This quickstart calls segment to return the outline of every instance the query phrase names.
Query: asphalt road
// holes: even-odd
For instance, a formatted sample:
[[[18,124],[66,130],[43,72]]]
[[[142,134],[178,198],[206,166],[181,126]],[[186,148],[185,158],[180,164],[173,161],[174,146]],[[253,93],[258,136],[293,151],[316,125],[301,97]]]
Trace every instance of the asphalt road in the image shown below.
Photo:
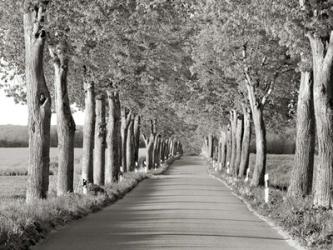
[[[267,224],[248,211],[245,205],[238,199],[221,183],[208,176],[205,161],[198,157],[185,157],[173,164],[166,174],[144,181],[123,199],[99,212],[91,215],[50,234],[48,238],[32,249],[55,250],[93,250],[116,249],[230,249],[277,250],[292,249],[280,235]]]

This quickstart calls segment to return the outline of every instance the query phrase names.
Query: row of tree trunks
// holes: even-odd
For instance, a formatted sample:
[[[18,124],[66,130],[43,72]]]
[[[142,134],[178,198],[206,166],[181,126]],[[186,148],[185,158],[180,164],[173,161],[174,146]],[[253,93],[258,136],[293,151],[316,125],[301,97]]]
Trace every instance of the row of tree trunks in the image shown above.
[[[217,153],[218,170],[221,171],[225,168],[229,174],[240,177],[240,178],[244,177],[245,171],[247,170],[249,162],[249,151],[250,143],[251,125],[250,121],[251,117],[251,113],[250,109],[243,105],[243,115],[237,114],[238,113],[234,110],[230,112],[230,123],[225,131],[223,128],[220,135],[219,141],[216,147]],[[208,148],[208,139],[204,138],[203,149]],[[232,163],[232,159],[234,156],[234,163]]]
[[[307,34],[310,44],[312,52],[312,63],[313,79],[310,71],[305,71],[301,72],[301,78],[299,92],[297,115],[297,127],[296,150],[290,185],[288,189],[288,196],[294,198],[302,197],[313,193],[313,206],[318,207],[332,208],[333,162],[333,121],[332,88],[330,84],[332,80],[333,48],[333,31],[329,37],[321,37],[317,34]],[[318,151],[318,158],[315,171],[313,171],[315,136],[315,131],[317,135]],[[304,1],[300,1],[301,8],[305,8]]]
[[[95,126],[94,150],[93,171],[93,183],[97,185],[111,184],[119,181],[119,177],[121,174],[121,168],[122,164],[126,164],[124,171],[134,171],[136,164],[136,156],[138,160],[140,132],[140,117],[138,116],[135,118],[129,113],[124,120],[126,127],[124,133],[127,137],[122,140],[121,135],[121,121],[121,108],[118,91],[112,90],[107,92],[108,96],[109,114],[108,123],[106,123],[106,106],[105,97],[102,93],[96,97],[95,106],[96,107],[95,112],[96,121]],[[125,162],[121,157],[126,157]],[[91,182],[87,180],[86,184]],[[124,145],[127,146],[122,150]],[[125,155],[121,153],[125,151]]]
[[[151,121],[151,133],[149,139],[145,139],[146,145],[146,166],[148,170],[154,169],[160,167],[162,162],[168,159],[173,156],[182,155],[183,153],[182,145],[179,141],[171,139],[164,139],[159,135],[157,133],[157,125],[156,120]]]

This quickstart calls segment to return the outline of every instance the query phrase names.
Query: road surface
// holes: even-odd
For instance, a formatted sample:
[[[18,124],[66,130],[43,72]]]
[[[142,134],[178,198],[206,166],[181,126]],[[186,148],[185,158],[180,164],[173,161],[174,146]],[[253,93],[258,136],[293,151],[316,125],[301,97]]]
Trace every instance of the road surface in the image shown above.
[[[123,199],[99,212],[91,215],[50,234],[48,238],[32,249],[39,250],[93,250],[116,249],[230,249],[277,250],[292,249],[277,232],[250,212],[242,202],[233,195],[230,190],[221,183],[208,176],[205,161],[199,157],[184,157],[172,165],[166,174],[142,182]]]

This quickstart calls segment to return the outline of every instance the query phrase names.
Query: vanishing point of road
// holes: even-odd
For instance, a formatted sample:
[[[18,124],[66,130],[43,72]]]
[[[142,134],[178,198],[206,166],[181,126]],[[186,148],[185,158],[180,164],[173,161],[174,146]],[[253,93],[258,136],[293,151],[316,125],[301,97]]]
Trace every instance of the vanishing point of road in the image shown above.
[[[32,249],[40,250],[93,250],[116,249],[221,249],[285,250],[292,249],[284,238],[266,223],[251,213],[243,203],[231,193],[229,189],[220,182],[210,177],[207,172],[206,162],[201,157],[185,157],[175,162],[165,174],[143,181],[132,191],[121,200],[97,213],[88,216],[61,229],[50,234],[48,238]]]

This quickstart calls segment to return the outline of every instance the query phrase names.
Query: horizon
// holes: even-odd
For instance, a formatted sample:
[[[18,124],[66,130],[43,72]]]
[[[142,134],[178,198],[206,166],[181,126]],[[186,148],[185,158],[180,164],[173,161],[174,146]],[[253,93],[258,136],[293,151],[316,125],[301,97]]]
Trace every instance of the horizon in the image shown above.
[[[3,89],[0,89],[0,125],[8,125],[27,126],[28,124],[28,110],[27,105],[23,104],[16,104],[13,97],[7,97]],[[84,121],[83,112],[81,111],[76,111],[72,113],[76,125],[83,125]],[[54,113],[53,112],[51,120],[51,124],[52,126],[57,125],[56,114]]]

